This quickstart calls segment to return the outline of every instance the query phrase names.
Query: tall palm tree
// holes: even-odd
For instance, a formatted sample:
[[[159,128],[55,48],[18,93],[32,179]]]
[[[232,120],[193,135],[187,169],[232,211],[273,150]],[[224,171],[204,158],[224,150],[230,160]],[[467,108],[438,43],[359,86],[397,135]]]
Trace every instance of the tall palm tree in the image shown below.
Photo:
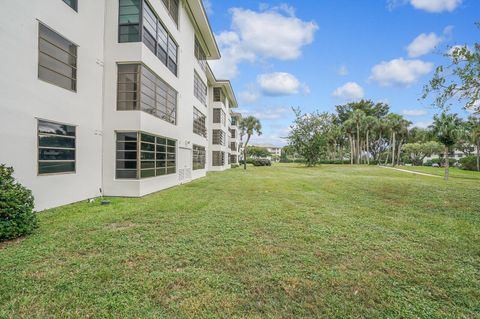
[[[448,181],[449,173],[449,153],[452,146],[455,145],[462,133],[462,122],[460,118],[455,114],[448,114],[444,112],[439,116],[435,114],[434,119],[432,126],[431,126],[436,138],[440,143],[444,145],[445,150],[445,172],[444,179]]]
[[[390,132],[391,138],[391,142],[390,144],[392,156],[392,166],[395,166],[395,160],[396,138],[397,134],[400,130],[402,125],[402,121],[403,119],[400,115],[391,113],[387,117],[388,127]]]
[[[367,116],[364,120],[364,126],[366,133],[366,147],[367,163],[369,166],[370,162],[370,156],[369,143],[370,145],[369,136],[370,132],[375,129],[378,125],[378,119],[375,117],[371,116]]]
[[[366,116],[364,111],[360,110],[354,110],[351,114],[349,120],[350,120],[354,123],[356,131],[356,143],[355,147],[356,151],[356,161],[358,165],[360,162],[361,151],[360,150],[360,130],[362,126]]]
[[[471,141],[476,147],[476,165],[477,171],[480,171],[480,117],[470,116],[467,123],[469,130]]]
[[[261,122],[256,118],[253,116],[249,116],[245,118],[244,118],[240,121],[239,126],[242,136],[247,135],[247,139],[244,145],[244,168],[246,171],[247,165],[246,166],[247,153],[247,147],[251,137],[256,133],[259,137],[262,133],[261,131],[262,127]]]
[[[399,131],[398,129],[399,141],[397,151],[397,160],[396,162],[398,166],[400,162],[400,157],[403,144],[407,139],[408,137],[409,132],[408,127],[413,123],[409,121],[402,118],[402,119],[399,123]]]

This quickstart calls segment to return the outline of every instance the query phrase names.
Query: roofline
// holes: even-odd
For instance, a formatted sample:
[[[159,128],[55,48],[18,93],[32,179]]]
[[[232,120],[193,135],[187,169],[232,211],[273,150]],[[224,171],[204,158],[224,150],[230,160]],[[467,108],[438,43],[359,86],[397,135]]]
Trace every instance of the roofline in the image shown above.
[[[205,45],[207,59],[216,60],[221,58],[220,51],[213,32],[202,0],[185,0],[187,7],[187,11],[191,17],[193,21],[194,26],[198,34]]]

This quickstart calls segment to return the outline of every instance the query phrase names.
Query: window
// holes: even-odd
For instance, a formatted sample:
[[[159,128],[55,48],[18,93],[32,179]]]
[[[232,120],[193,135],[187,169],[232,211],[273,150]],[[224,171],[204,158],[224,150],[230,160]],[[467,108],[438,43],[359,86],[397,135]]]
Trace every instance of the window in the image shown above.
[[[236,130],[234,129],[230,129],[230,134],[232,139],[235,139],[236,137]]]
[[[176,25],[177,24],[178,26],[178,20],[179,4],[179,0],[163,0],[163,2],[167,9],[170,15],[173,19]]]
[[[52,30],[40,23],[39,26],[39,54],[38,75],[39,79],[72,91],[76,91],[77,73],[77,46]]]
[[[225,96],[222,89],[220,88],[214,88],[213,91],[214,98],[214,102],[220,102],[224,103],[225,99]]]
[[[213,110],[213,123],[225,125],[226,123],[226,116],[225,112],[222,109],[216,108],[214,109]]]
[[[116,153],[116,179],[135,179],[152,177],[172,174],[176,173],[176,141],[170,139],[139,132],[117,132]]]
[[[196,36],[195,39],[195,46],[194,53],[196,58],[203,70],[204,71],[206,72],[207,64],[206,60],[206,55],[203,50],[199,42]]]
[[[238,162],[238,157],[235,155],[230,155],[230,160],[229,164],[237,164]]]
[[[193,170],[205,169],[206,159],[206,152],[205,147],[197,146],[198,145],[193,145]]]
[[[78,5],[77,0],[63,0],[63,2],[64,2],[68,5],[73,9],[76,11],[78,10]]]
[[[224,166],[225,164],[225,153],[223,152],[217,151],[213,151],[212,154],[212,166]]]
[[[198,74],[195,71],[194,76],[194,95],[202,104],[206,105],[207,95],[207,87]]]
[[[38,122],[38,175],[49,174],[64,173],[75,172],[76,166],[75,157],[76,159],[76,128],[72,126],[40,120]]]
[[[206,118],[204,114],[200,112],[197,108],[193,107],[193,131],[194,133],[199,135],[205,137],[207,136],[206,125]]]
[[[140,20],[141,0],[119,0],[119,43],[132,42],[140,42]]]
[[[166,121],[172,124],[176,124],[177,100],[177,92],[163,80],[141,64],[118,64],[117,92],[117,110],[141,110]]]
[[[231,142],[230,145],[230,149],[233,151],[237,151],[237,146],[236,142]]]
[[[232,126],[236,126],[238,122],[237,117],[232,117],[231,120],[231,124]]]
[[[224,132],[221,130],[213,130],[213,133],[212,144],[217,145],[225,145],[225,132]]]
[[[149,5],[144,2],[143,19],[143,42],[169,69],[173,74],[177,75],[177,58],[178,46]]]

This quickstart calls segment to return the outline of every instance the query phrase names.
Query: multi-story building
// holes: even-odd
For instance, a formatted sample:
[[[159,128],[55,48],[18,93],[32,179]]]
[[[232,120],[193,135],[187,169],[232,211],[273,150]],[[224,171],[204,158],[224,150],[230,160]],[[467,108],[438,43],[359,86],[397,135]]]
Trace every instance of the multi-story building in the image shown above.
[[[257,144],[253,146],[264,148],[272,155],[268,157],[268,159],[277,161],[279,160],[281,155],[282,147],[277,146],[269,144]]]
[[[4,61],[1,73],[10,75],[0,80],[3,98],[0,104],[0,162],[14,167],[16,178],[33,192],[39,210],[99,196],[141,196],[204,176],[208,170],[220,170],[228,168],[228,124],[231,108],[238,106],[230,82],[216,80],[206,61],[221,57],[201,0],[53,0],[31,1],[20,0],[6,2],[0,11],[1,22],[0,33],[0,55]],[[220,134],[217,130],[223,131],[223,145],[217,144]],[[220,118],[226,124],[216,123],[219,108],[222,112]],[[219,101],[214,95],[221,92]]]

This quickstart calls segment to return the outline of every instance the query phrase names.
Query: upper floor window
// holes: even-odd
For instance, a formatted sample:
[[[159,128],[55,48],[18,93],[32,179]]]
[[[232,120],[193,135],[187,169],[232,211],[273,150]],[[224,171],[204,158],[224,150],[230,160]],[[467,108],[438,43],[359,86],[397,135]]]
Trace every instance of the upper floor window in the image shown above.
[[[68,5],[73,9],[76,11],[78,10],[78,1],[76,0],[63,0],[63,2],[64,2]]]
[[[213,130],[212,144],[215,145],[221,145],[225,146],[225,142],[226,140],[225,135],[226,135],[224,131],[220,130]]]
[[[38,122],[38,175],[65,173],[75,172],[76,166],[76,128],[73,126],[40,120]]]
[[[206,137],[207,133],[206,128],[206,116],[202,113],[196,108],[194,106],[193,111],[193,132],[201,136]]]
[[[213,94],[214,102],[224,102],[225,100],[225,96],[222,89],[220,88],[214,88],[213,90]]]
[[[141,0],[120,0],[119,13],[119,42],[137,42],[142,41],[159,59],[162,63],[166,65],[171,72],[177,75],[177,62],[178,46],[160,20],[149,5],[144,0],[143,5],[143,12],[141,12],[142,3]],[[144,25],[141,30],[140,25]]]
[[[39,49],[38,72],[38,77],[42,80],[69,90],[76,91],[77,87],[77,46],[57,33],[40,23],[39,26]]]
[[[194,95],[202,104],[206,105],[207,99],[207,87],[200,77],[195,71],[194,73]]]
[[[194,52],[196,58],[203,70],[204,71],[206,71],[207,65],[206,59],[206,55],[203,50],[197,38],[198,37],[195,37],[195,41]]]
[[[176,25],[178,25],[178,21],[179,5],[179,0],[163,0],[163,2],[165,5],[170,15],[174,21]]]
[[[118,67],[117,92],[117,110],[140,110],[162,119],[172,124],[176,124],[177,101],[177,91],[143,65],[139,64],[120,64]]]
[[[226,115],[224,111],[222,109],[218,108],[214,108],[213,111],[213,123],[225,125],[226,123]]]

